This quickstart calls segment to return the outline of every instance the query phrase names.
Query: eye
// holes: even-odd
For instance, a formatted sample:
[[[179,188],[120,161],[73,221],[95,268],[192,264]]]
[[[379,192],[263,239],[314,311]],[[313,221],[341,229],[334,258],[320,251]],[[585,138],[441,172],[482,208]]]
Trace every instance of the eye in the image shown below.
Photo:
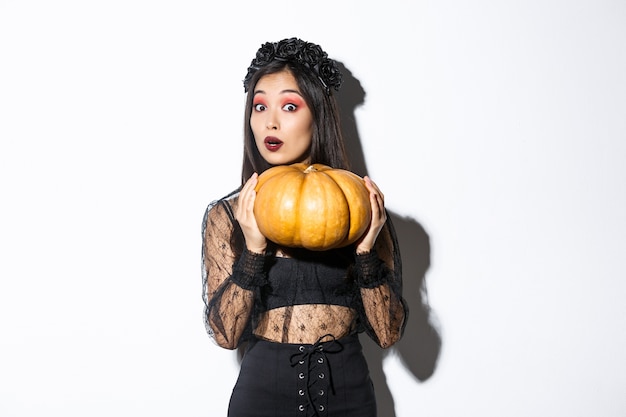
[[[292,103],[288,103],[283,106],[283,110],[290,112],[296,111],[297,110],[297,106],[296,105]]]
[[[266,106],[265,105],[261,103],[258,103],[253,105],[254,110],[258,112],[264,111],[266,108]]]

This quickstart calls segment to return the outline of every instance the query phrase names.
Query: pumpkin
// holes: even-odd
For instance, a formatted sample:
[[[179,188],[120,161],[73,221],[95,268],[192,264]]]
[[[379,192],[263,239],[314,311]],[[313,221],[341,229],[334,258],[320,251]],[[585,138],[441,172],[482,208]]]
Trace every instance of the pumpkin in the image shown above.
[[[266,238],[282,246],[300,248],[319,251],[347,246],[360,238],[368,227],[371,219],[371,209],[368,191],[362,178],[347,170],[337,169],[321,164],[296,163],[291,165],[275,166],[263,172],[258,178],[254,208],[255,217],[260,230]]]

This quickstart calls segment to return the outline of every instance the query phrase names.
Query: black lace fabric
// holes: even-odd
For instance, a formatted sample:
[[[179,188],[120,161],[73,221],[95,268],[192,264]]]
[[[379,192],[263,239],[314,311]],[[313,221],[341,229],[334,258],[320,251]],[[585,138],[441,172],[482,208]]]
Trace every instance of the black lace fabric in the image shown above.
[[[268,340],[289,343],[314,343],[321,337],[330,334],[337,338],[356,332],[366,331],[373,340],[385,349],[401,338],[408,312],[402,293],[401,263],[399,250],[393,225],[389,221],[380,234],[374,249],[368,254],[356,255],[353,248],[345,248],[352,251],[351,264],[346,268],[345,289],[350,295],[350,305],[335,305],[331,302],[302,303],[292,300],[277,308],[265,309],[264,287],[268,285],[267,272],[281,251],[270,245],[266,254],[254,254],[246,250],[243,235],[234,217],[239,192],[235,192],[207,206],[202,225],[202,262],[203,298],[205,305],[205,323],[207,331],[217,344],[225,348],[234,349],[253,335]],[[314,282],[325,282],[315,275],[316,268],[302,278]]]

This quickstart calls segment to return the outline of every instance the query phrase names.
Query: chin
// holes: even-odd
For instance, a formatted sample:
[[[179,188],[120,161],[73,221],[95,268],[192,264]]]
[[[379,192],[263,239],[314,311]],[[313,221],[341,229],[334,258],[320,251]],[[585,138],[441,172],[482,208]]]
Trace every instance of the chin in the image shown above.
[[[287,158],[275,155],[269,155],[266,157],[264,157],[267,162],[271,165],[289,165],[301,162],[306,162],[306,160],[305,159],[297,158]]]

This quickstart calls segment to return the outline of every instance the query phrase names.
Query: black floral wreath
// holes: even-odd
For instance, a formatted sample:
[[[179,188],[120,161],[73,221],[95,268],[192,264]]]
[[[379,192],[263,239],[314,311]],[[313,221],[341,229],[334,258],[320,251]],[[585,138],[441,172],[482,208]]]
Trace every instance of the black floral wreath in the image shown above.
[[[319,45],[301,40],[295,37],[275,42],[268,42],[262,45],[257,52],[248,69],[247,74],[243,82],[245,92],[248,91],[250,81],[255,72],[266,65],[275,60],[288,62],[289,61],[294,61],[305,67],[314,73],[321,82],[327,94],[331,94],[331,88],[338,91],[342,82],[342,75],[335,61],[329,58]]]

